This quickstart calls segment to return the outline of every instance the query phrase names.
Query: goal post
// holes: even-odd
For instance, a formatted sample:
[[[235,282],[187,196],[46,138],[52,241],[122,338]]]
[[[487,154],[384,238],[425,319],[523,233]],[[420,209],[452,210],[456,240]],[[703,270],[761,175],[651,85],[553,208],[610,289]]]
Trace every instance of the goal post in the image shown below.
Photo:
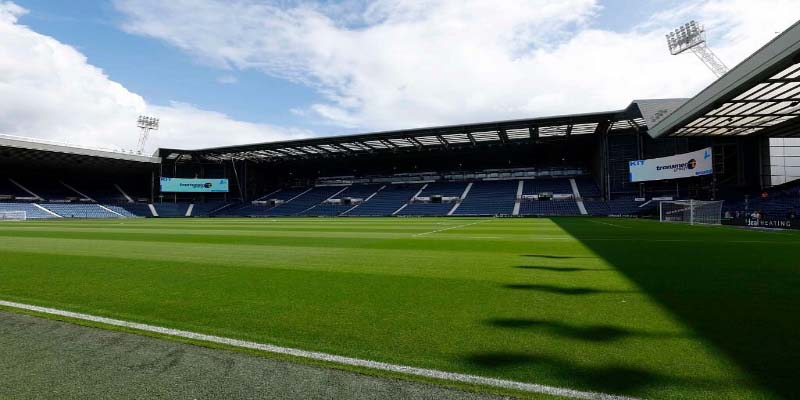
[[[26,211],[0,211],[0,222],[5,221],[23,221],[27,220],[27,215]]]
[[[692,224],[703,224],[720,225],[722,217],[722,209],[723,201],[679,200],[681,201],[661,201],[659,204],[659,218],[661,222],[680,222]]]

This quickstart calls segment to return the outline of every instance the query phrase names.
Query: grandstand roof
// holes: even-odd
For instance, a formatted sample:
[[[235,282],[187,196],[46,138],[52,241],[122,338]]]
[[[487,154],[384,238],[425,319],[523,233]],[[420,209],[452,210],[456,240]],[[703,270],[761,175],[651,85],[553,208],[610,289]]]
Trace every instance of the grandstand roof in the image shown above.
[[[249,160],[259,162],[361,154],[385,152],[443,150],[458,149],[485,146],[504,146],[562,139],[575,135],[589,135],[612,129],[646,129],[646,124],[639,109],[638,102],[646,102],[651,109],[659,104],[673,104],[675,99],[661,100],[637,100],[623,110],[534,118],[421,128],[339,136],[335,136],[193,150],[161,149],[160,154],[165,161],[182,161],[196,159],[215,161],[232,160]]]
[[[80,165],[89,166],[128,165],[136,164],[149,165],[161,163],[159,157],[131,154],[107,150],[73,146],[41,140],[7,135],[0,135],[0,163],[6,164],[15,163],[21,164],[30,163],[70,166]]]
[[[800,136],[800,104],[800,21],[786,30],[698,94],[669,113],[649,122],[649,133],[652,137],[667,136],[724,136],[757,135],[780,137]]]

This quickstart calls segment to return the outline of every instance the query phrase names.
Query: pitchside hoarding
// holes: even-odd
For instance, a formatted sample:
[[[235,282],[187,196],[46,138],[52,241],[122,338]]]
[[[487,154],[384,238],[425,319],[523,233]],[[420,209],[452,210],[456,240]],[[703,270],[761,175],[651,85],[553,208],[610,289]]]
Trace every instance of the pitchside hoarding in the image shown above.
[[[709,175],[713,173],[713,165],[712,150],[710,147],[698,151],[666,157],[652,159],[631,161],[629,164],[631,182],[638,182],[692,177],[705,175]]]
[[[160,182],[161,192],[182,192],[205,193],[217,193],[221,192],[226,193],[228,192],[228,179],[200,179],[174,178],[161,177]]]

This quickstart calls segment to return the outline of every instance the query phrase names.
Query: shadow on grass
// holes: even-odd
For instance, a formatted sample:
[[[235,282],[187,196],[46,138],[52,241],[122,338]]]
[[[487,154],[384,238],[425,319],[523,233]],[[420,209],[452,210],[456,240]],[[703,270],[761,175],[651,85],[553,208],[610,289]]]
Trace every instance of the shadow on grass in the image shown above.
[[[607,293],[633,293],[632,291],[612,290],[606,290],[581,287],[564,287],[552,285],[538,284],[504,284],[503,287],[508,289],[537,291],[555,294],[568,295],[587,295]]]
[[[513,268],[532,270],[536,270],[556,272],[568,272],[591,271],[608,271],[604,269],[591,268],[571,267],[558,267],[538,266],[518,265]]]
[[[686,336],[682,334],[676,334],[665,332],[650,332],[623,328],[607,325],[597,325],[581,326],[566,324],[562,322],[532,319],[503,318],[485,320],[484,324],[494,327],[525,330],[547,333],[573,339],[594,342],[611,342],[629,338],[649,338],[662,339],[685,338]]]
[[[666,242],[593,241],[584,239],[597,237],[597,227],[574,219],[552,219],[555,223],[637,285],[640,290],[659,303],[701,337],[725,353],[734,362],[767,389],[782,398],[797,398],[798,367],[800,363],[800,254],[800,244],[787,241],[783,243],[746,242],[741,238],[750,239],[755,233],[751,231],[722,229],[705,229],[688,226],[671,226],[667,229],[657,224],[632,225],[628,233],[638,237],[671,237],[676,235],[692,239],[678,244]],[[714,238],[713,242],[703,239]]]
[[[687,380],[653,373],[647,370],[622,366],[614,366],[590,367],[577,365],[573,362],[562,360],[548,356],[513,352],[486,352],[471,354],[466,357],[466,361],[477,366],[499,370],[509,368],[514,369],[522,367],[539,369],[545,374],[574,382],[573,387],[586,389],[602,387],[605,392],[614,394],[629,393],[635,393],[648,387],[661,387],[673,385],[691,386],[697,388],[705,388],[712,390],[724,386],[719,382],[702,379],[695,379]]]
[[[591,258],[596,258],[598,257],[582,256],[572,256],[552,255],[530,254],[525,254],[524,257],[544,258],[547,259],[577,259],[582,258],[586,259]]]

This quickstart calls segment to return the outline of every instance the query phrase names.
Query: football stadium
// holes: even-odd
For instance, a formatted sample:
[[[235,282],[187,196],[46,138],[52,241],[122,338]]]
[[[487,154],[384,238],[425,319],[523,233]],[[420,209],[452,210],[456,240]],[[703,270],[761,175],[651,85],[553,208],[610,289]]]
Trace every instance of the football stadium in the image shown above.
[[[110,398],[119,397],[128,372],[102,369],[128,355],[103,353],[115,339],[92,339],[94,335],[126,334],[201,351],[282,363],[278,370],[309,385],[335,385],[309,376],[327,370],[362,379],[387,379],[395,385],[375,397],[439,398],[472,396],[533,398],[796,399],[800,346],[800,264],[797,260],[800,247],[800,138],[800,97],[800,24],[794,24],[692,98],[634,99],[617,110],[205,148],[161,148],[153,155],[114,152],[14,136],[0,136],[0,308],[8,316],[0,326],[5,356],[2,390],[22,398],[76,396],[69,386],[42,392],[48,370],[35,362],[51,347],[21,346],[11,338],[18,327],[56,320],[88,330],[73,351],[92,351],[92,360],[66,366],[71,358],[51,355],[66,381],[86,388],[91,376],[103,378]],[[175,398],[175,393],[148,392],[181,360],[172,356],[141,364],[144,370],[164,368],[138,382],[147,397]],[[306,397],[300,392],[215,392],[220,397]],[[224,383],[214,372],[231,367],[214,362],[193,367]],[[446,395],[405,391],[409,384],[456,391]],[[159,121],[142,118],[141,128],[153,129]],[[198,385],[189,371],[178,380]],[[328,398],[350,396],[329,388]],[[42,337],[61,332],[43,328]],[[140,346],[124,352],[138,357]]]

